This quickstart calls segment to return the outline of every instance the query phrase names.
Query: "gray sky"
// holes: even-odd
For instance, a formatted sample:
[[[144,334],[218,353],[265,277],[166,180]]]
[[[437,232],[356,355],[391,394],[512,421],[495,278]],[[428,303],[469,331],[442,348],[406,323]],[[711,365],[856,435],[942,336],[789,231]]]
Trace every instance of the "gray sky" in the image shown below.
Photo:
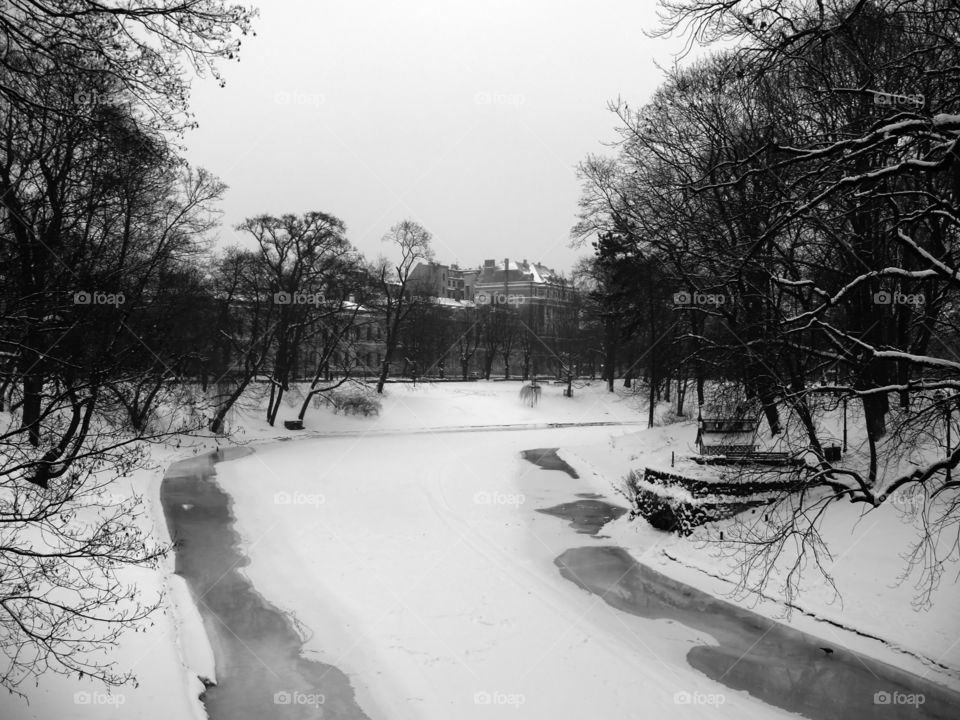
[[[256,37],[245,39],[241,62],[225,65],[226,89],[209,80],[194,82],[193,109],[200,127],[187,136],[188,159],[220,176],[230,187],[223,206],[222,243],[240,239],[233,226],[249,215],[321,210],[340,217],[347,225],[349,239],[371,259],[385,249],[379,240],[392,224],[406,217],[416,220],[432,232],[438,261],[474,266],[489,258],[527,258],[567,273],[577,257],[590,252],[568,247],[579,191],[575,166],[589,152],[603,151],[602,141],[613,139],[614,118],[605,105],[619,95],[635,104],[646,100],[662,78],[653,60],[668,66],[681,44],[676,40],[653,40],[642,33],[658,25],[654,0],[493,0],[464,2],[460,0],[262,0]]]

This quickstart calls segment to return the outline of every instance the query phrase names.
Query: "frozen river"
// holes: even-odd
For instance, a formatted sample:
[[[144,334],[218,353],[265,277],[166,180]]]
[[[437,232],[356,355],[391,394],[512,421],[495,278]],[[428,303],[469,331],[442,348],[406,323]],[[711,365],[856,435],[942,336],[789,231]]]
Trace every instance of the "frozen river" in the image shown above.
[[[661,717],[776,718],[793,711],[814,719],[873,717],[955,718],[960,698],[928,682],[782,626],[687,587],[635,563],[627,553],[604,544],[598,528],[624,510],[598,479],[581,477],[548,448],[600,440],[611,428],[592,427],[402,436],[318,439],[264,446],[252,455],[219,465],[215,483],[205,462],[170,468],[161,494],[172,536],[178,541],[177,570],[190,584],[216,653],[218,683],[204,699],[211,718],[481,718],[499,710],[518,710],[506,717],[540,718],[629,717],[639,714]],[[924,693],[924,705],[874,704],[875,692]]]
[[[208,688],[202,699],[211,720],[254,718],[289,720],[320,717],[318,707],[327,711],[327,717],[355,720],[369,720],[356,703],[348,678],[335,667],[301,657],[302,640],[291,619],[259,594],[241,570],[248,560],[239,549],[239,537],[234,529],[229,496],[216,484],[214,463],[247,454],[236,449],[174,464],[166,474],[161,489],[161,498],[171,537],[177,545],[175,570],[187,580],[215,652],[218,684]],[[311,688],[311,694],[293,694],[306,687]]]

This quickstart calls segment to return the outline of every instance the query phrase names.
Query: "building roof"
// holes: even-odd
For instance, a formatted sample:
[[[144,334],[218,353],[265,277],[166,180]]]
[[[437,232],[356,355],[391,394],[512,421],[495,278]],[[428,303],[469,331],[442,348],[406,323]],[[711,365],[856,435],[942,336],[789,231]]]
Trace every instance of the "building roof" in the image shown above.
[[[519,261],[507,259],[500,262],[488,258],[484,263],[478,279],[481,282],[503,282],[505,273],[509,274],[507,279],[528,281],[537,284],[566,284],[566,280],[558,273],[547,266],[534,262],[529,262],[525,259]]]
[[[465,300],[459,300],[452,298],[439,296],[432,299],[435,304],[451,307],[462,308],[470,308],[475,307],[475,303],[473,301]]]

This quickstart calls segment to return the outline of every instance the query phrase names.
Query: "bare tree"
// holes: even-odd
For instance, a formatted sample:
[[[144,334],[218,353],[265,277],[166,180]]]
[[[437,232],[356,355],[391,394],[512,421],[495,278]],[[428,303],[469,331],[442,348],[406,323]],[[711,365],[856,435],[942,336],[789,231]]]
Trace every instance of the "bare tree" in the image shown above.
[[[238,60],[242,35],[250,34],[256,11],[216,0],[196,0],[169,2],[165,0],[129,0],[123,3],[103,3],[96,0],[9,0],[0,5],[0,35],[4,42],[0,63],[0,98],[27,111],[52,114],[67,122],[95,113],[98,106],[121,97],[132,98],[142,117],[156,129],[181,130],[190,125],[188,109],[190,76],[185,67],[200,75],[210,74],[224,85],[217,63],[226,60]],[[76,78],[94,76],[111,80],[102,88],[77,86],[75,106],[63,106],[35,93],[41,85],[75,82]]]
[[[339,305],[330,312],[326,294],[345,273],[346,263],[354,251],[346,239],[344,225],[339,219],[322,212],[308,212],[302,216],[286,215],[279,217],[263,215],[248,219],[236,229],[249,233],[256,240],[258,257],[264,268],[264,278],[277,306],[275,334],[276,344],[272,356],[273,367],[270,376],[270,395],[267,407],[267,422],[273,426],[285,391],[289,389],[291,374],[298,365],[298,356],[304,344],[323,328],[323,317],[341,310]]]
[[[157,368],[174,359],[173,353],[150,358],[144,319],[157,311],[157,288],[163,277],[202,249],[201,233],[208,226],[207,203],[216,199],[222,186],[210,176],[186,169],[163,137],[139,124],[137,109],[124,100],[88,108],[79,96],[112,88],[116,80],[99,73],[69,75],[73,50],[63,48],[62,66],[41,82],[26,82],[16,88],[31,102],[12,102],[0,92],[0,312],[11,401],[0,422],[0,649],[8,663],[0,669],[0,683],[11,690],[44,671],[82,673],[115,685],[131,678],[99,653],[156,608],[157,598],[143,598],[119,571],[126,566],[152,567],[164,551],[137,527],[142,501],[109,496],[108,485],[146,465],[142,442],[197,428],[197,418],[171,412],[160,427],[147,422],[162,378],[177,374],[173,367]],[[0,64],[3,86],[12,87],[20,76]],[[26,61],[6,54],[9,63]]]
[[[471,360],[480,346],[482,336],[477,308],[469,307],[458,310],[454,315],[454,331],[456,339],[454,345],[461,372],[461,379],[465,381],[468,379]]]
[[[214,276],[214,289],[216,300],[216,340],[212,368],[215,378],[214,412],[209,428],[216,433],[224,432],[226,418],[258,376],[264,375],[276,341],[279,307],[271,290],[270,278],[266,267],[257,253],[230,247],[220,260]]]
[[[943,440],[960,396],[960,344],[956,324],[960,198],[957,146],[960,122],[953,111],[960,96],[960,6],[946,0],[805,3],[794,1],[728,3],[721,0],[666,0],[667,31],[683,27],[702,40],[737,39],[737,48],[671,74],[649,105],[640,108],[615,105],[623,130],[619,157],[612,161],[589,163],[582,227],[618,233],[640,252],[652,252],[684,295],[712,297],[714,302],[676,309],[685,328],[679,339],[695,348],[691,361],[717,380],[737,382],[762,409],[783,448],[806,459],[795,471],[797,487],[764,522],[746,519],[740,548],[747,553],[743,565],[768,571],[787,548],[801,549],[786,582],[793,589],[805,557],[823,557],[817,526],[828,504],[844,498],[874,507],[907,490],[922,492],[932,519],[915,557],[933,584],[948,557],[935,555],[933,537],[958,531],[956,470],[960,451]],[[823,419],[849,400],[858,404],[865,434],[862,448],[839,462],[825,458]]]
[[[404,321],[417,301],[410,275],[420,261],[432,261],[431,234],[424,228],[412,220],[403,220],[392,227],[382,240],[391,243],[399,253],[400,260],[394,265],[384,256],[379,259],[374,269],[385,326],[385,349],[376,391],[381,394],[390,372],[390,364],[399,345]]]

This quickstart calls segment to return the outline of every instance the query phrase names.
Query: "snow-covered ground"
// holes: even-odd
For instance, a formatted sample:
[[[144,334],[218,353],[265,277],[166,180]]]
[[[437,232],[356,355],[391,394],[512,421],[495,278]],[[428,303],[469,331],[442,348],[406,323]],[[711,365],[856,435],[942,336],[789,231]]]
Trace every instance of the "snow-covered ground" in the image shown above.
[[[599,382],[576,390],[574,398],[562,398],[561,386],[547,386],[538,407],[526,407],[517,400],[518,383],[390,385],[379,418],[341,417],[320,409],[307,413],[307,432],[285,432],[281,420],[297,415],[293,397],[272,429],[258,415],[240,414],[232,422],[245,428],[242,440],[260,442],[255,455],[217,465],[218,482],[233,497],[237,528],[251,562],[244,570],[268,601],[292,613],[308,631],[307,653],[348,673],[361,705],[372,718],[472,718],[507,709],[522,718],[631,717],[641,708],[651,717],[692,718],[717,709],[717,717],[776,718],[787,714],[712,681],[691,668],[684,658],[692,643],[713,641],[679,624],[622,614],[561,577],[552,561],[565,549],[599,541],[573,532],[564,521],[534,511],[591,490],[623,504],[613,491],[629,468],[690,449],[696,429],[689,423],[644,430],[645,411],[636,396],[607,394]],[[833,573],[844,599],[841,607],[820,583],[808,586],[790,623],[829,641],[921,673],[930,671],[914,654],[960,669],[959,591],[953,575],[945,577],[929,611],[911,609],[911,583],[895,586],[910,530],[896,509],[875,511],[854,524],[848,504],[838,504],[827,520],[829,539],[838,544]],[[91,718],[109,713],[122,718],[199,717],[198,679],[214,674],[199,620],[178,577],[137,574],[147,594],[165,586],[170,594],[169,611],[144,633],[130,634],[117,652],[120,663],[138,670],[140,687],[119,689],[124,704],[107,705],[97,689],[75,678],[45,677],[27,705],[11,697],[0,698],[0,718]],[[624,517],[604,528],[604,534],[662,572],[718,595],[730,592],[729,570],[694,542],[667,536]],[[538,468],[518,457],[521,450],[555,446],[582,477],[578,480]],[[158,507],[161,472],[143,473],[130,480],[153,504],[154,531],[163,539],[167,531]],[[676,704],[675,693],[725,698],[721,708]],[[158,448],[156,459],[163,464],[212,444],[196,440],[191,448]],[[913,656],[810,617],[824,617],[909,650]],[[775,600],[741,599],[761,613],[780,618],[784,607]],[[580,427],[547,427],[552,423],[623,423]],[[929,677],[950,684],[957,678],[937,672]]]
[[[90,718],[176,718],[186,720],[203,720],[207,717],[198,696],[204,687],[198,677],[212,673],[212,658],[195,606],[182,579],[173,574],[173,556],[168,556],[163,571],[125,568],[120,575],[122,581],[136,584],[146,603],[164,593],[164,611],[156,614],[136,632],[127,632],[108,656],[122,669],[134,672],[138,683],[108,690],[102,685],[74,675],[67,676],[50,672],[43,674],[35,687],[31,682],[18,688],[28,697],[28,702],[13,694],[0,694],[0,719],[5,720],[86,720]],[[139,471],[127,481],[111,489],[118,498],[141,494],[151,510],[141,520],[160,542],[168,542],[166,524],[160,508],[159,491],[162,468],[182,454],[184,450],[173,447],[155,447],[153,453],[160,469]]]
[[[902,504],[887,503],[877,508],[837,501],[826,511],[820,531],[833,557],[823,561],[836,586],[836,592],[813,567],[808,568],[789,615],[776,581],[762,598],[734,586],[739,577],[735,557],[728,557],[694,537],[683,538],[656,531],[646,524],[623,517],[605,526],[603,532],[642,562],[670,576],[716,596],[729,598],[763,615],[783,621],[832,643],[844,646],[956,688],[960,688],[960,585],[955,564],[944,574],[927,607],[914,606],[921,578],[918,568],[909,573],[904,555],[921,534],[921,517]],[[620,486],[623,466],[640,467],[650,458],[658,467],[669,466],[669,449],[691,447],[697,431],[693,422],[622,435],[603,448],[584,445],[561,450],[561,456],[581,472],[608,479]]]

